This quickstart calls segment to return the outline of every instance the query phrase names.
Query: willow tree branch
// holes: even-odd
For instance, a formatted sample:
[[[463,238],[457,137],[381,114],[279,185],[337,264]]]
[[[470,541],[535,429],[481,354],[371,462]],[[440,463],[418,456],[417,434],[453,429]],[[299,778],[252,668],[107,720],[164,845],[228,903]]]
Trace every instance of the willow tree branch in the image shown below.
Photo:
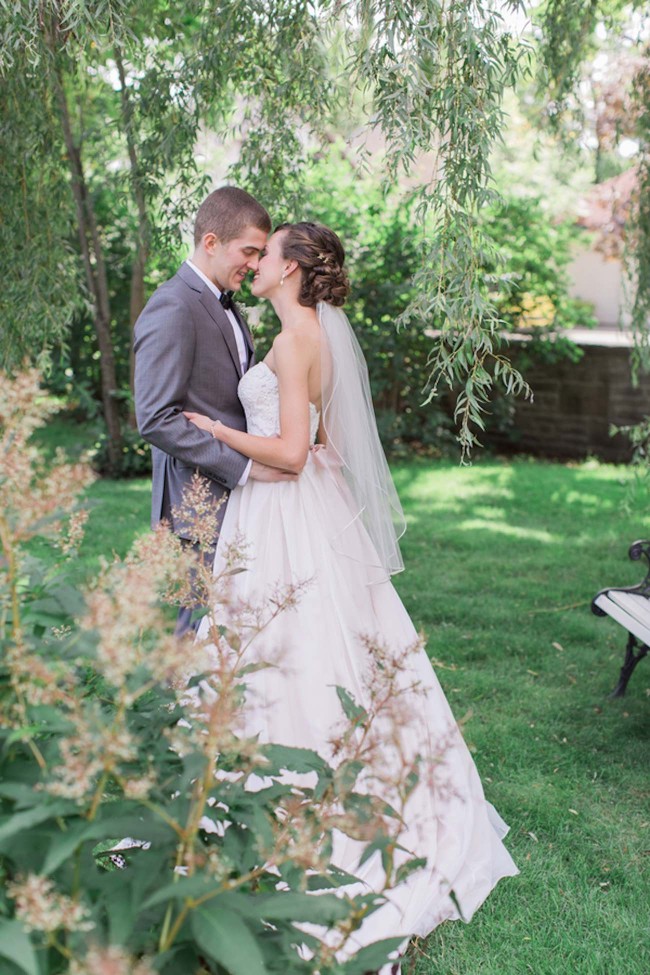
[[[120,45],[115,42],[113,51],[120,81],[120,101],[122,120],[127,144],[130,166],[130,183],[138,215],[135,248],[131,270],[130,301],[130,326],[132,330],[145,304],[145,271],[150,251],[151,229],[134,135],[134,110],[127,83],[123,57]],[[135,362],[132,342],[130,348],[130,386],[133,394],[134,388],[134,370]],[[131,423],[135,426],[135,417],[131,410]]]

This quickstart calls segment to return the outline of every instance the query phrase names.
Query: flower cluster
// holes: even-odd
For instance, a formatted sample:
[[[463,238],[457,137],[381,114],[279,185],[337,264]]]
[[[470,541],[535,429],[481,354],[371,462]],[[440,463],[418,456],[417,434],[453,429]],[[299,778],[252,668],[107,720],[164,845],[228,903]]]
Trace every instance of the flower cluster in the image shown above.
[[[171,532],[157,532],[154,562],[149,562],[149,550],[143,545],[125,561],[115,561],[104,569],[86,599],[87,611],[82,623],[84,629],[94,631],[97,637],[96,667],[111,687],[125,689],[130,677],[139,669],[143,669],[143,674],[154,674],[161,678],[172,677],[187,663],[187,648],[170,634],[163,635],[167,623],[160,594],[163,579],[172,564],[177,568],[185,565],[182,551],[165,543]],[[140,692],[142,685],[136,689],[131,685],[131,696]]]
[[[174,523],[184,525],[184,536],[190,539],[199,547],[205,551],[213,550],[215,538],[217,538],[223,513],[220,511],[224,500],[216,502],[210,490],[209,481],[197,472],[193,476],[188,488],[184,493],[181,504],[173,509]]]
[[[128,730],[121,721],[108,723],[96,705],[78,709],[71,717],[72,728],[60,741],[60,763],[52,768],[50,778],[44,787],[51,795],[73,799],[81,804],[96,791],[98,778],[102,773],[119,777],[122,765],[134,761],[137,755],[137,746]]]
[[[120,947],[113,945],[105,947],[91,947],[81,961],[77,960],[72,961],[69,970],[69,975],[156,975],[155,969],[151,965],[148,960],[135,958]]]
[[[11,537],[16,541],[23,541],[35,534],[56,533],[61,525],[62,517],[74,508],[79,492],[93,480],[94,476],[89,466],[83,463],[67,464],[62,453],[58,452],[55,461],[45,466],[37,448],[30,438],[36,429],[42,426],[54,409],[40,388],[39,373],[35,370],[28,370],[13,378],[3,376],[0,386],[0,537],[5,553]],[[78,535],[80,525],[73,530]]]
[[[69,931],[90,931],[94,925],[89,920],[89,912],[84,906],[71,898],[58,892],[49,878],[35,874],[31,874],[8,884],[7,893],[15,902],[16,916],[27,930],[53,932],[62,929]]]
[[[57,541],[60,549],[65,556],[71,556],[76,554],[83,539],[85,527],[89,514],[88,509],[82,509],[71,512],[67,525]]]

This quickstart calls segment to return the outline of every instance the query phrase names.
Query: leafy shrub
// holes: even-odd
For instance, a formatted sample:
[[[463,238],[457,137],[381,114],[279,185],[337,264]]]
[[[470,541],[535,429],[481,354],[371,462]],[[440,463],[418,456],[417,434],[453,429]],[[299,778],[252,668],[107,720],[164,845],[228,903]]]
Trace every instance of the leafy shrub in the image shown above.
[[[246,703],[247,645],[272,617],[297,601],[301,587],[290,586],[265,608],[231,604],[228,581],[242,566],[242,553],[233,546],[227,570],[217,578],[165,529],[143,538],[125,560],[107,564],[91,589],[83,595],[67,584],[63,570],[49,571],[22,552],[23,541],[46,530],[59,537],[61,517],[69,519],[63,549],[71,553],[81,534],[75,494],[92,475],[83,466],[43,468],[29,437],[40,421],[37,376],[32,373],[0,383],[0,428],[3,463],[0,479],[0,869],[0,952],[3,975],[95,975],[106,970],[117,975],[159,975],[309,973],[356,975],[382,966],[401,939],[389,939],[357,951],[343,947],[364,918],[383,902],[379,893],[345,893],[351,879],[330,864],[334,828],[364,843],[366,856],[381,852],[387,889],[420,865],[398,847],[402,808],[418,778],[417,762],[397,768],[387,801],[374,798],[366,780],[379,748],[385,755],[387,727],[400,735],[397,678],[405,659],[372,647],[371,704],[365,711],[341,688],[338,694],[347,719],[335,744],[336,766],[310,750],[260,743],[242,733]],[[195,574],[195,597],[215,610],[204,645],[178,639],[170,631],[168,604],[187,600],[190,572]],[[196,545],[203,549],[215,538],[216,514],[198,477],[191,505],[202,514],[196,524]]]
[[[135,477],[143,477],[151,474],[152,467],[151,450],[151,445],[142,438],[137,430],[124,424],[122,431],[122,453],[120,467],[120,476],[124,478]],[[107,473],[110,469],[107,434],[103,425],[98,430],[96,438],[90,449],[93,468],[101,474]]]
[[[484,231],[500,250],[499,265],[486,262],[483,272],[504,325],[504,330],[527,333],[532,341],[526,343],[526,356],[530,359],[553,361],[568,358],[576,362],[581,354],[579,348],[561,333],[565,330],[578,327],[594,327],[596,323],[592,306],[569,295],[570,281],[568,270],[576,243],[585,232],[568,221],[556,221],[545,211],[537,198],[509,196],[500,205],[488,208],[481,217]],[[525,359],[519,358],[520,365],[525,365]]]

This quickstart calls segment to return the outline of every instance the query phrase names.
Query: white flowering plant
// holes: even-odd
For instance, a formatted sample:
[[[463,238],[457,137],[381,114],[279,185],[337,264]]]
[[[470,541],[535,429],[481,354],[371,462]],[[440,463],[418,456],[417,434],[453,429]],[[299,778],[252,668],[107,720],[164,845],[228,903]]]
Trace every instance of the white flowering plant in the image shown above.
[[[255,635],[300,598],[300,586],[289,587],[265,607],[232,607],[227,581],[244,567],[245,554],[234,545],[222,576],[213,577],[199,557],[164,528],[141,539],[126,559],[107,564],[91,588],[83,594],[65,581],[65,566],[52,573],[24,552],[24,542],[35,534],[52,533],[69,556],[82,537],[78,495],[93,475],[82,465],[43,466],[29,436],[46,415],[35,371],[0,382],[0,544],[0,950],[2,975],[223,975],[307,974],[358,975],[381,967],[400,944],[396,937],[353,951],[349,938],[392,886],[423,864],[400,848],[401,811],[418,779],[419,767],[404,756],[397,773],[387,774],[387,763],[373,763],[373,753],[387,746],[387,728],[398,756],[400,713],[396,677],[402,662],[379,647],[369,647],[371,706],[364,709],[339,688],[344,721],[330,764],[314,751],[261,743],[245,735],[247,649]],[[385,877],[384,890],[361,893],[330,860],[335,829],[365,843],[364,857],[381,856]],[[187,600],[190,577],[194,599],[213,607],[204,644],[175,637],[169,605]],[[191,498],[199,550],[213,539],[217,516],[198,477]],[[391,795],[391,805],[374,797],[367,785],[367,769],[382,767],[381,795]]]

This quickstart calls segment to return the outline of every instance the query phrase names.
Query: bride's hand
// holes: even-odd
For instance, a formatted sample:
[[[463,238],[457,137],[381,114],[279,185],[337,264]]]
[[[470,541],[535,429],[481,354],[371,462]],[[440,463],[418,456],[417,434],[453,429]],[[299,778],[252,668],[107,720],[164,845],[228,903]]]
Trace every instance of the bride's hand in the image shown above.
[[[220,422],[214,420],[209,417],[199,413],[183,411],[183,415],[185,415],[187,419],[201,429],[203,429],[210,433],[214,438],[214,426]]]

